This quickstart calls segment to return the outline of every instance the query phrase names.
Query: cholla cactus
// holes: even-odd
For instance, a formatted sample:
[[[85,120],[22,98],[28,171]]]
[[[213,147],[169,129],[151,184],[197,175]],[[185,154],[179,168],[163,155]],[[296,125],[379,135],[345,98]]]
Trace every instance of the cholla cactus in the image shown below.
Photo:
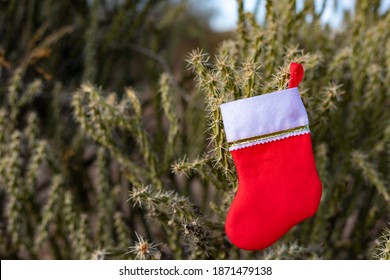
[[[356,0],[354,16],[344,16],[344,27],[335,31],[320,21],[325,6],[316,7],[317,1],[304,1],[304,7],[297,12],[294,1],[266,1],[264,22],[259,25],[254,14],[244,12],[244,0],[238,0],[238,30],[209,54],[197,46],[187,57],[189,71],[176,68],[178,49],[171,49],[180,34],[195,34],[202,25],[191,25],[191,32],[180,31],[192,19],[186,11],[185,2],[177,4],[169,1],[120,1],[109,8],[98,0],[91,3],[43,0],[26,2],[27,7],[10,0],[0,12],[2,41],[0,45],[0,190],[1,211],[0,236],[0,256],[4,258],[111,259],[135,258],[142,259],[273,259],[307,258],[336,259],[372,258],[373,241],[379,239],[379,248],[374,258],[388,259],[388,231],[380,232],[390,214],[389,201],[390,123],[389,99],[390,63],[390,13],[377,14],[380,1]],[[288,66],[291,61],[302,63],[306,70],[300,90],[309,115],[317,168],[324,187],[321,205],[316,216],[297,226],[275,245],[263,252],[245,252],[234,247],[225,236],[224,221],[238,185],[236,173],[226,142],[219,105],[224,102],[285,89],[288,83]],[[75,18],[64,18],[64,9],[75,9]],[[191,72],[198,88],[187,78]],[[5,28],[8,23],[16,25],[11,29]],[[72,25],[62,26],[64,20]],[[212,36],[199,36],[208,40]],[[82,50],[84,55],[74,56]]]
[[[374,258],[382,260],[390,260],[390,229],[386,227],[383,232],[381,236],[377,241],[377,244],[376,251],[374,254]]]
[[[154,258],[158,255],[159,251],[158,250],[158,244],[151,243],[147,240],[144,239],[141,235],[136,232],[137,241],[134,246],[129,246],[130,251],[126,253],[129,254],[133,254],[135,255],[135,259],[144,260]]]
[[[322,252],[320,248],[307,248],[299,246],[296,241],[290,244],[283,243],[273,248],[267,250],[265,254],[264,259],[269,260],[281,260],[286,259],[284,260],[295,259],[318,259]]]

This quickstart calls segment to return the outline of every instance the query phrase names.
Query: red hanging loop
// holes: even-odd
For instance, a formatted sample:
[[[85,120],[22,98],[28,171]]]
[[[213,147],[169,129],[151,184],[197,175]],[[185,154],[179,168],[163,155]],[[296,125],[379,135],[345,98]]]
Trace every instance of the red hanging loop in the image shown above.
[[[298,87],[298,86],[302,80],[304,75],[304,69],[302,65],[298,63],[294,62],[291,62],[290,67],[290,75],[289,88],[291,88]]]

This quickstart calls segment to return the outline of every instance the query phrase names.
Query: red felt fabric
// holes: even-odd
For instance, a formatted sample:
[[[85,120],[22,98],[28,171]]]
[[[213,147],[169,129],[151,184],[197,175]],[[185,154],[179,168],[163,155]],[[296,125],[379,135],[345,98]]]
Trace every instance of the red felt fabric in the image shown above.
[[[239,187],[228,213],[225,225],[226,233],[233,244],[240,248],[247,250],[261,250],[271,245],[295,225],[314,215],[318,207],[322,191],[321,183],[317,174],[312,148],[310,133],[298,136],[294,136],[284,139],[232,151],[232,155],[235,162],[239,180]]]
[[[290,77],[289,88],[291,88],[298,87],[298,86],[302,80],[304,75],[304,69],[302,65],[298,63],[294,62],[291,62],[290,65]]]

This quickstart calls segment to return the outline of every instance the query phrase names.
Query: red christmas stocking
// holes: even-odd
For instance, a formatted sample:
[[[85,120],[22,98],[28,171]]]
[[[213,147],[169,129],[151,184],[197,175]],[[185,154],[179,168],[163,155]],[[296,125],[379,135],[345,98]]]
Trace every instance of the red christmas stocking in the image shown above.
[[[303,67],[299,64],[293,62],[290,66],[290,88],[285,90],[226,103],[221,105],[222,116],[227,140],[235,163],[238,176],[239,187],[228,213],[225,225],[226,233],[233,244],[240,248],[248,250],[261,250],[273,244],[295,225],[312,216],[317,210],[321,196],[322,188],[316,169],[313,153],[307,114],[303,104],[297,87],[303,77]]]

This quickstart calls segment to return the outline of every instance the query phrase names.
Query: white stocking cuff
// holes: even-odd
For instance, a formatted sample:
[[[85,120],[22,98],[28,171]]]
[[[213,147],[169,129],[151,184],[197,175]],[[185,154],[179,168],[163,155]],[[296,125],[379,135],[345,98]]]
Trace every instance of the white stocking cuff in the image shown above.
[[[310,133],[309,126],[308,117],[299,93],[298,88],[292,88],[290,89],[238,100],[222,104],[221,109],[226,137],[230,147],[230,151],[254,145],[282,139],[293,136]]]

